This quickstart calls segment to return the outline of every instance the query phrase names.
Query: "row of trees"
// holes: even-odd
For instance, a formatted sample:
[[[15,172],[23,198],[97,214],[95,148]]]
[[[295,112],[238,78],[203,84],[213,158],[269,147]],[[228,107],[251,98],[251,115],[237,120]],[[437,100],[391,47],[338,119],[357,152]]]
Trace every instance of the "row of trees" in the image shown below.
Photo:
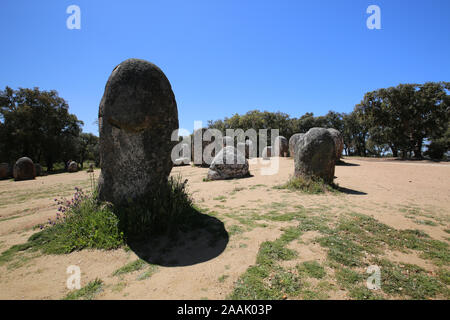
[[[98,137],[89,133],[83,133],[81,127],[83,123],[73,114],[69,114],[69,107],[65,100],[58,96],[57,91],[42,91],[38,88],[30,89],[20,88],[16,90],[6,87],[0,94],[0,162],[14,163],[19,158],[23,156],[29,157],[35,162],[47,167],[48,171],[52,171],[55,163],[62,162],[66,165],[69,160],[77,161],[82,165],[85,160],[92,160],[98,163]]]
[[[273,128],[280,130],[280,134],[289,139],[292,134],[305,132],[314,127],[336,128],[344,135],[344,151],[347,155],[370,156],[394,156],[422,158],[424,149],[426,155],[436,159],[441,159],[446,151],[450,151],[450,105],[450,82],[430,82],[423,84],[402,84],[398,86],[366,93],[360,104],[356,105],[351,113],[339,113],[331,110],[324,116],[316,116],[312,113],[307,113],[298,118],[291,118],[287,113],[252,110],[243,115],[236,114],[230,118],[208,122],[208,127],[218,129],[225,133],[225,129],[233,129],[240,128],[245,130],[252,128],[256,130]]]

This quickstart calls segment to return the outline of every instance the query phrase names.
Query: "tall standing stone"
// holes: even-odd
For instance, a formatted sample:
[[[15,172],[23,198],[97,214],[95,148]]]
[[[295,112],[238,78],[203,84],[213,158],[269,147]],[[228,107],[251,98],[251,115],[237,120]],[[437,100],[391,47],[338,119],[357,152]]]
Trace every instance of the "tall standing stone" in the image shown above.
[[[36,175],[36,172],[35,167],[33,162],[30,158],[26,157],[22,157],[16,161],[13,171],[14,180],[17,181],[26,180],[30,180],[35,179]]]
[[[99,180],[99,198],[116,204],[121,204],[152,192],[162,184],[166,182],[173,165],[171,158],[171,149],[177,144],[171,140],[172,131],[178,129],[178,115],[176,102],[170,83],[162,71],[155,65],[144,60],[136,59],[129,59],[118,65],[112,72],[105,87],[105,91],[99,107],[99,129],[100,137],[99,144],[101,173]]]
[[[295,166],[295,176],[304,176],[312,178],[320,178],[324,180],[324,182],[331,184],[334,178],[336,154],[334,140],[331,134],[327,129],[321,128],[311,128],[295,145],[295,154],[294,158]]]

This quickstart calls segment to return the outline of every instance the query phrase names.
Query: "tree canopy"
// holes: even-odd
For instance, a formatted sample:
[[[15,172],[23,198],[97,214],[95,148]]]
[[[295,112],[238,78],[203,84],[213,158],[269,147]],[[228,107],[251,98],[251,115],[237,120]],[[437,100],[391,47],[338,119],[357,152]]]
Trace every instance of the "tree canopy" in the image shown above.
[[[54,164],[61,161],[65,163],[69,160],[83,161],[94,153],[91,149],[95,149],[96,139],[89,134],[82,134],[82,122],[73,114],[69,113],[69,107],[66,101],[58,95],[57,91],[42,91],[37,87],[32,89],[20,88],[16,91],[7,86],[0,94],[0,162],[14,163],[20,157],[26,156],[38,163],[45,164],[48,170],[52,170]]]

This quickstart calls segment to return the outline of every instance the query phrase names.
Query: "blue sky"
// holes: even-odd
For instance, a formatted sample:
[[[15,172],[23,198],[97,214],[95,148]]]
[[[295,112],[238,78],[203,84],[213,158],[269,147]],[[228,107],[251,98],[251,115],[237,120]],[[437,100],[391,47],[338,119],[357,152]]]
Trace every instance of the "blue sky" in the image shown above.
[[[170,80],[177,101],[181,128],[192,130],[195,120],[217,119],[255,109],[285,112],[297,118],[308,111],[320,116],[330,110],[349,113],[362,98],[365,92],[402,83],[422,83],[428,81],[450,81],[450,1],[426,0],[416,1],[408,0],[276,1],[224,0],[144,1],[62,0],[46,1],[2,0],[0,6],[0,88],[39,87],[46,90],[55,89],[70,104],[70,112],[85,122],[84,131],[98,133],[95,121],[106,81],[113,68],[123,60],[134,57],[148,60],[159,66]],[[366,27],[367,7],[374,4],[381,8],[381,30],[370,30]],[[66,8],[73,3],[81,8],[81,30],[68,30]]]

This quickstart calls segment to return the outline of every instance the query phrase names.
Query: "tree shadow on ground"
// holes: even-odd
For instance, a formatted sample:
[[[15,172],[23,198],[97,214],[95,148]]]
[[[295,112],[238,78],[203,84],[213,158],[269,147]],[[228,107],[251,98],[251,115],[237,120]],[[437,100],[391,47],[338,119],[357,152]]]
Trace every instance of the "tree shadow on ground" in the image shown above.
[[[168,267],[176,267],[193,265],[211,260],[220,255],[225,249],[229,240],[229,236],[222,221],[214,217],[198,212],[192,217],[193,223],[190,230],[179,230],[173,236],[165,235],[150,237],[144,240],[138,241],[129,241],[128,244],[132,251],[134,251],[138,257],[152,264]]]
[[[337,186],[333,186],[335,187],[333,188],[342,193],[353,195],[367,195],[367,193],[360,191],[355,190],[343,187]]]
[[[336,166],[361,166],[358,164],[350,163],[340,160],[336,162]]]

